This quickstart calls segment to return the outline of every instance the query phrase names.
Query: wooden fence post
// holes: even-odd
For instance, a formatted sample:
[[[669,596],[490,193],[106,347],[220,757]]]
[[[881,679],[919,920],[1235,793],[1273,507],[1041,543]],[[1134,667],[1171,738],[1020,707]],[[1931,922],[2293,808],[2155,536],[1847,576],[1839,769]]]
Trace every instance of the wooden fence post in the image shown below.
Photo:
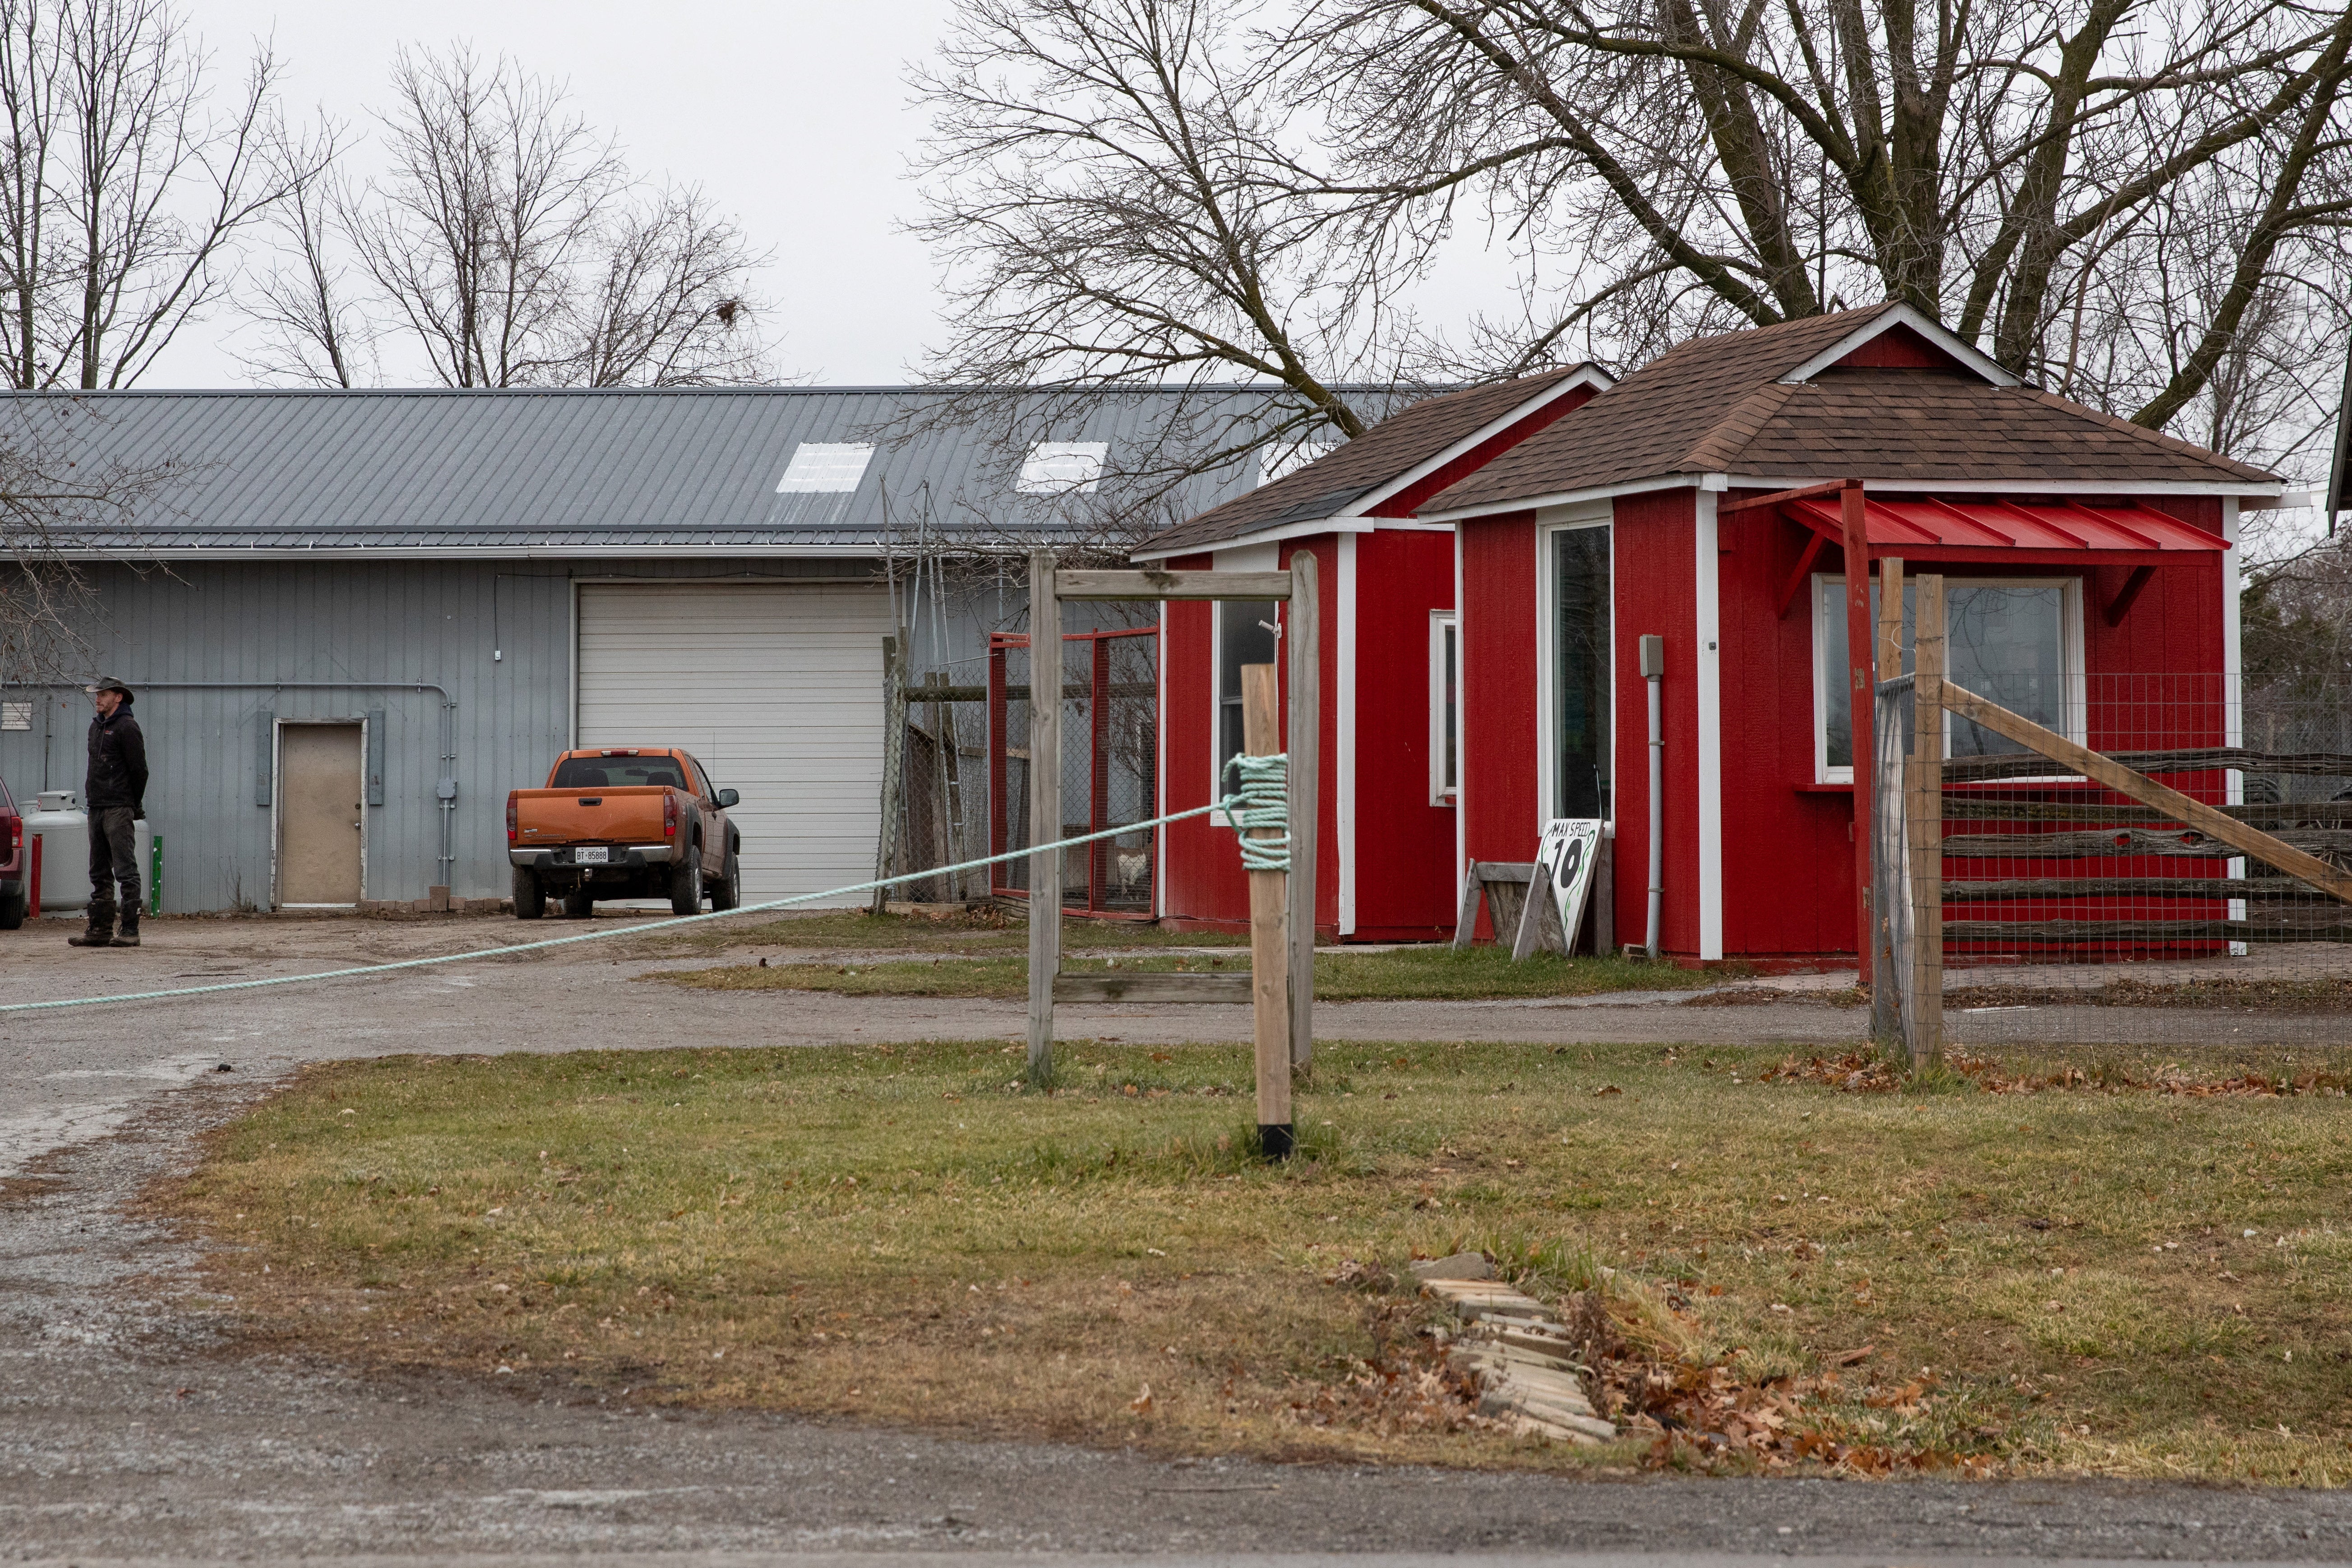
[[[1286,609],[1289,689],[1287,748],[1288,808],[1291,868],[1287,888],[1289,995],[1287,1000],[1289,1058],[1295,1068],[1311,1066],[1318,881],[1318,830],[1319,823],[1319,611],[1317,557],[1304,548],[1294,554],[1290,568],[1293,587]]]
[[[891,863],[900,839],[904,765],[904,733],[906,723],[906,639],[901,634],[883,637],[886,690],[883,778],[875,876],[877,879],[892,875],[896,868]],[[877,917],[885,913],[890,892],[889,887],[875,888],[868,912]]]
[[[1030,626],[1031,789],[1030,833],[1033,846],[1055,844],[1062,837],[1060,743],[1061,691],[1061,621],[1052,552],[1040,549],[1031,553]],[[1062,889],[1060,850],[1039,848],[1029,857],[1029,1032],[1027,1063],[1029,1079],[1034,1087],[1048,1087],[1053,1077],[1053,989],[1061,953]]]
[[[1899,884],[1895,865],[1878,865],[1878,852],[1884,846],[1875,838],[1882,826],[1874,816],[1872,819],[1873,896],[1868,909],[1873,1037],[1885,1049],[1899,1039],[1903,1026],[1893,945],[1895,913],[1888,893]],[[1889,556],[1879,561],[1879,595],[1874,656],[1877,680],[1892,680],[1901,672],[1901,650],[1903,560]],[[1856,756],[1868,745],[1874,768],[1877,757],[1876,724],[1879,706],[1874,683],[1868,720],[1856,709],[1853,723]],[[1857,773],[1857,799],[1862,785]],[[1879,797],[1874,786],[1874,806]]]
[[[1913,903],[1910,924],[1912,994],[1904,997],[1904,1016],[1914,1072],[1941,1066],[1943,1048],[1942,991],[1942,758],[1943,736],[1942,679],[1946,660],[1945,581],[1942,575],[1921,574],[1916,582],[1914,641],[1915,734],[1906,814]]]
[[[1871,847],[1874,761],[1870,741],[1875,689],[1872,675],[1872,620],[1869,608],[1869,563],[1864,490],[1861,479],[1848,479],[1840,489],[1848,657],[1849,709],[1853,784],[1853,831],[1855,873],[1854,905],[1859,983],[1869,984],[1873,974]]]
[[[1252,870],[1247,873],[1250,894],[1256,1112],[1262,1152],[1270,1159],[1286,1159],[1292,1146],[1289,945],[1285,929],[1288,909],[1287,876],[1279,870]],[[1279,745],[1279,692],[1274,665],[1242,666],[1244,751],[1252,755],[1272,755]],[[1290,851],[1294,867],[1299,851],[1295,816],[1290,823]],[[1253,837],[1277,837],[1276,829],[1254,829]]]

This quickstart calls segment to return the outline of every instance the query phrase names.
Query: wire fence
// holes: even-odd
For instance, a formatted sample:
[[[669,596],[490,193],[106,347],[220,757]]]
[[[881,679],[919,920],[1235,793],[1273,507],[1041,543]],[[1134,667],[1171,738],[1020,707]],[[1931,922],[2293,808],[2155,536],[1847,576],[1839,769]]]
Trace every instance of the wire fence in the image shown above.
[[[1063,745],[1059,837],[1147,822],[1157,809],[1158,629],[1144,627],[1065,634],[1062,644]],[[987,710],[990,742],[989,854],[1003,854],[1034,842],[1029,748],[1032,655],[1027,636],[998,633],[991,638]],[[1098,841],[1082,854],[1063,857],[1064,907],[1093,914],[1150,918],[1154,909],[1158,868],[1155,834],[1139,826],[1134,832]],[[1028,863],[1015,860],[997,868],[992,890],[1000,896],[1028,898]]]
[[[1881,950],[1891,994],[1910,996],[1939,956],[1943,1040],[1959,1052],[2054,1047],[2247,1052],[2250,1073],[2341,1073],[2352,1038],[2352,906],[2326,872],[2296,874],[2212,836],[2236,822],[2337,872],[2352,872],[2352,689],[2339,683],[2252,689],[2220,675],[2110,675],[2019,681],[1993,700],[2217,813],[2221,821],[2137,800],[1954,712],[1942,711],[1941,777],[1927,794],[1915,763],[1901,793],[1887,774],[1916,753],[1914,706],[1907,692],[1881,695],[1877,897],[1910,916]],[[1906,829],[1931,858],[1902,859]],[[1939,897],[1919,897],[1915,884],[1933,875]],[[1940,932],[1921,946],[1918,931],[1940,916]]]

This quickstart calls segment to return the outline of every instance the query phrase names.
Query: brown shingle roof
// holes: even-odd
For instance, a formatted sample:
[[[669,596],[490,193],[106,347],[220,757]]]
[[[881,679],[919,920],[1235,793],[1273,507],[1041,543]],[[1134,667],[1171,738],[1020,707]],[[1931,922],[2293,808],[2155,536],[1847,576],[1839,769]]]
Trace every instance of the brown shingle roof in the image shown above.
[[[1137,549],[1155,554],[1203,549],[1294,522],[1314,521],[1339,514],[1360,498],[1422,466],[1471,435],[1590,367],[1578,365],[1418,401],[1303,468],[1154,535]]]
[[[2276,476],[2032,388],[1992,386],[1964,369],[1828,369],[1800,385],[1779,381],[1893,306],[1885,305],[1685,342],[1423,506],[1423,515],[1527,503],[1542,497],[1684,473],[1729,473],[1769,479],[1863,478],[1884,480],[2138,483],[2275,483]]]

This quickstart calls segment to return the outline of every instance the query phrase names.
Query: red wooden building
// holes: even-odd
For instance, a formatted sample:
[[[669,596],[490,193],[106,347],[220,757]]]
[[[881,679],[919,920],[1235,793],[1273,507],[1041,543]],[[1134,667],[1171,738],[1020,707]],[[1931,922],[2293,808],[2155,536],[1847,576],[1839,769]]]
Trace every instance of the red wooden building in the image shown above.
[[[1461,645],[1458,836],[1439,869],[1429,842],[1438,826],[1384,818],[1373,828],[1406,888],[1357,887],[1342,898],[1384,912],[1405,889],[1413,915],[1392,925],[1423,930],[1465,859],[1528,860],[1549,816],[1604,817],[1617,838],[1613,918],[1621,941],[1642,935],[1648,819],[1646,704],[1637,645],[1645,633],[1665,639],[1663,949],[1685,959],[1804,960],[1851,955],[1855,948],[1852,789],[1837,497],[1729,510],[1739,500],[1852,479],[1864,481],[1869,552],[1948,578],[1953,679],[2095,747],[2112,743],[2085,689],[2107,675],[2203,677],[2217,694],[2238,670],[2238,573],[2231,546],[2242,510],[2278,504],[2276,477],[2032,388],[1916,310],[1895,303],[1685,342],[1417,506],[1415,519],[1452,527]],[[2229,710],[2218,700],[2179,710],[2168,744],[2231,743]],[[1183,664],[1193,707],[1171,700],[1171,732],[1207,731],[1204,628]],[[1352,788],[1388,798],[1372,767],[1418,775],[1406,750],[1384,742],[1365,751]],[[1348,659],[1370,660],[1360,630],[1332,684],[1349,691]],[[1170,910],[1208,906],[1212,895],[1188,887]],[[1410,614],[1385,610],[1402,637]]]
[[[1134,557],[1181,569],[1279,570],[1302,550],[1317,555],[1321,628],[1322,752],[1317,926],[1330,935],[1357,940],[1425,940],[1451,932],[1458,844],[1447,674],[1454,660],[1455,557],[1451,526],[1415,518],[1415,508],[1568,415],[1610,383],[1603,372],[1582,365],[1417,403],[1305,467],[1150,539]],[[1159,774],[1161,813],[1208,803],[1240,738],[1239,668],[1276,659],[1279,616],[1276,605],[1171,603],[1163,608]],[[1222,817],[1199,817],[1160,830],[1159,916],[1171,921],[1240,927],[1247,922],[1246,879]]]

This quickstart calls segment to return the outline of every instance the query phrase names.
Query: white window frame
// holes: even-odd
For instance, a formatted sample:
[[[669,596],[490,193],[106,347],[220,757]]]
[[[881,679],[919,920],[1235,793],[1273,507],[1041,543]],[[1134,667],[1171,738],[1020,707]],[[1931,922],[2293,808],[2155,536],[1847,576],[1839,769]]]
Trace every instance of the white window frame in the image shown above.
[[[2087,672],[2083,612],[2082,576],[1947,576],[1947,590],[1966,587],[2061,588],[2062,671],[2065,686],[2063,732],[2078,744],[2086,744]],[[1827,763],[1826,711],[1832,679],[1845,680],[1845,671],[1831,672],[1826,666],[1829,608],[1827,586],[1839,584],[1839,616],[1843,616],[1843,574],[1815,573],[1811,580],[1813,695],[1812,707],[1812,748],[1816,783],[1850,785],[1853,781],[1852,765],[1832,767]],[[1943,754],[1948,759],[1951,714],[1945,710]],[[2078,776],[2055,773],[2016,782],[2052,782]],[[1916,582],[1916,574],[1906,573],[1906,586]]]
[[[1461,658],[1457,609],[1432,610],[1430,617],[1428,693],[1430,760],[1430,805],[1448,808],[1457,806],[1459,792],[1460,734],[1458,693]],[[1449,716],[1444,694],[1448,646],[1453,653],[1457,687],[1457,702]],[[1450,784],[1444,775],[1450,739],[1457,776]]]
[[[1536,539],[1538,818],[1531,830],[1539,837],[1544,822],[1559,816],[1557,652],[1557,568],[1552,557],[1558,533],[1603,526],[1610,530],[1611,609],[1609,691],[1611,811],[1604,831],[1614,837],[1616,756],[1621,737],[1615,655],[1618,641],[1614,621],[1618,565],[1615,555],[1613,500],[1605,499],[1559,508],[1557,519],[1539,513]]]

